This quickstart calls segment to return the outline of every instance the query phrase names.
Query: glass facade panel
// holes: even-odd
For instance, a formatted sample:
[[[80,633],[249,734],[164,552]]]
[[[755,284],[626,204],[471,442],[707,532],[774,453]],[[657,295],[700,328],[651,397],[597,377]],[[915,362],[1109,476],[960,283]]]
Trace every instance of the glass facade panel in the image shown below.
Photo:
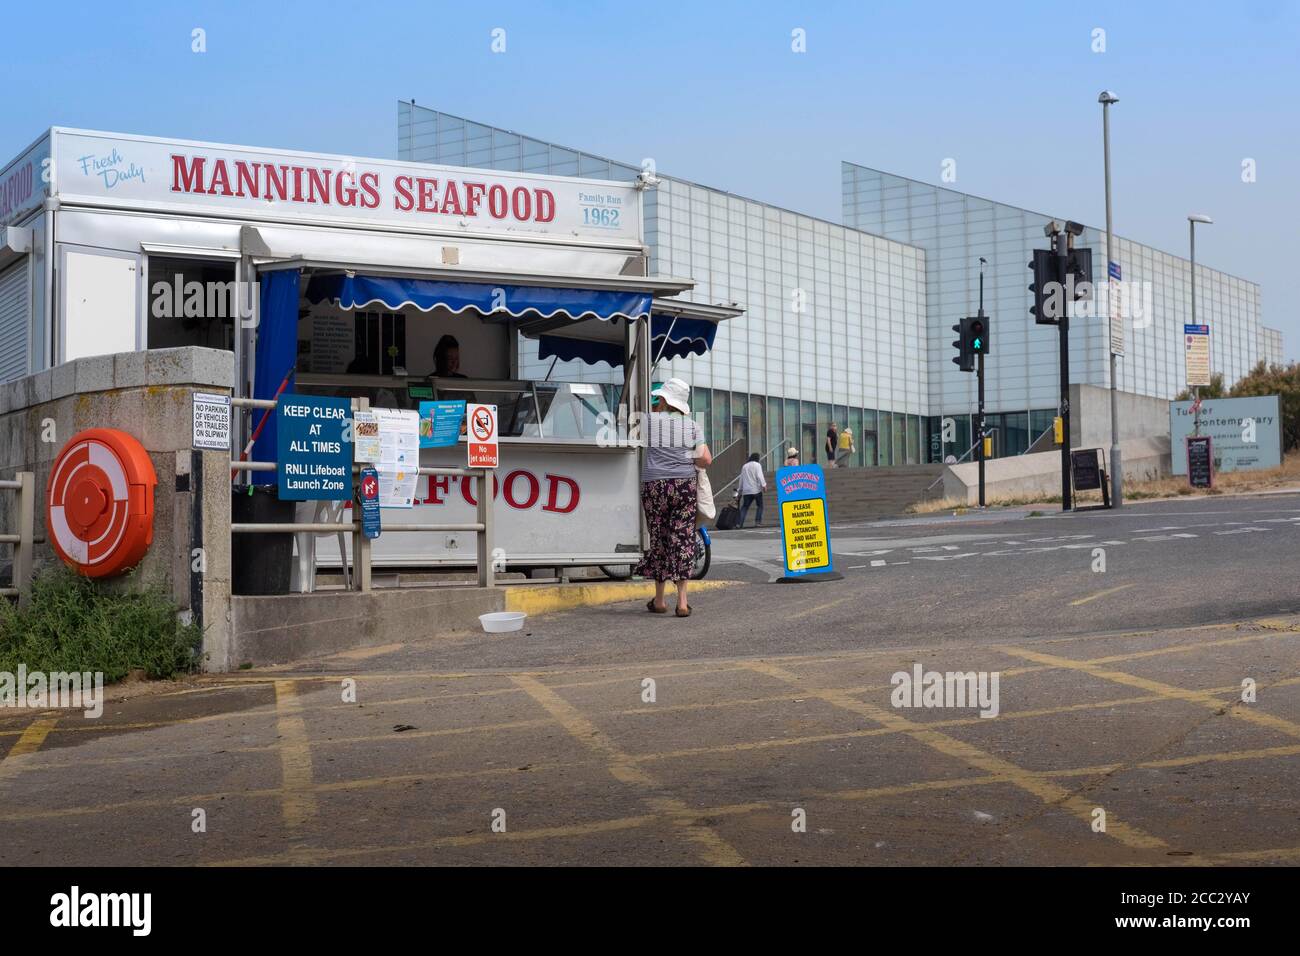
[[[877,411],[866,408],[863,412],[863,431],[860,445],[864,466],[869,467],[877,467],[878,461]]]
[[[1000,444],[1000,456],[1013,456],[1023,454],[1027,449],[1031,439],[1029,433],[1029,415],[1026,411],[1016,413],[1008,413],[1003,416],[1004,422],[1003,440]]]
[[[713,428],[710,445],[711,451],[715,454],[721,453],[726,447],[730,440],[730,410],[729,393],[721,390],[714,390],[712,397],[712,416]]]
[[[854,467],[861,467],[863,462],[863,443],[862,410],[858,408],[849,409],[846,416],[848,424],[853,434],[856,451],[847,459],[846,463]]]
[[[889,466],[894,464],[893,455],[893,413],[881,410],[879,414],[878,437],[878,458],[880,466]]]

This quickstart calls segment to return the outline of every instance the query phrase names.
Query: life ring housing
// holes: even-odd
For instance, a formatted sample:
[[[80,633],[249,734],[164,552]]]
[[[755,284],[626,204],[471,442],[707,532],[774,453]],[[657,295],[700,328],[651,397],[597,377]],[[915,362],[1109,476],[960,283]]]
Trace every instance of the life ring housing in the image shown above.
[[[62,559],[86,577],[99,578],[119,574],[139,564],[152,542],[156,473],[148,454],[134,437],[117,429],[95,428],[80,432],[67,443],[54,462],[47,484],[46,526],[51,544]]]

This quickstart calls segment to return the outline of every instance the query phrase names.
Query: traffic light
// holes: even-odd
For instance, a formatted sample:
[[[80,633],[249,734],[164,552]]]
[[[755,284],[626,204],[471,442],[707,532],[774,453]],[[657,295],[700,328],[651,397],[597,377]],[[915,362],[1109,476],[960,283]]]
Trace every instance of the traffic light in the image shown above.
[[[964,326],[963,339],[967,342],[966,347],[972,354],[981,355],[989,355],[989,329],[986,317],[978,316],[963,319]]]
[[[969,319],[964,318],[952,326],[952,330],[958,334],[958,338],[951,343],[958,351],[958,355],[952,359],[953,363],[958,365],[959,369],[964,372],[974,371],[975,367],[974,353],[968,349],[967,328]]]
[[[1052,250],[1034,249],[1032,261],[1027,265],[1033,271],[1033,282],[1027,287],[1034,295],[1034,305],[1030,310],[1037,324],[1058,325],[1064,305],[1064,296],[1059,292],[1061,279],[1057,274],[1057,258]]]
[[[1073,297],[1075,301],[1093,298],[1092,273],[1092,249],[1085,247],[1071,249],[1067,261],[1067,272],[1073,277]]]

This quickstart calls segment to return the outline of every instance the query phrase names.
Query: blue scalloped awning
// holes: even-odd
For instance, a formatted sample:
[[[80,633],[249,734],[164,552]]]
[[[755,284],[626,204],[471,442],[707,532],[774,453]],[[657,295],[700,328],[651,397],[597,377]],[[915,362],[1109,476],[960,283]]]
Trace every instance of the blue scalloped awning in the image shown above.
[[[654,314],[651,321],[651,353],[655,358],[674,359],[694,354],[703,355],[713,346],[718,324],[712,321]],[[624,356],[622,344],[587,340],[555,335],[542,335],[538,337],[540,359],[557,358],[563,361],[579,360],[587,364],[604,362],[614,367],[623,365]]]
[[[308,283],[307,296],[310,302],[331,301],[343,309],[385,308],[393,310],[411,306],[426,312],[441,307],[456,313],[471,311],[484,314],[507,313],[513,317],[565,317],[573,319],[595,318],[608,321],[617,318],[635,318],[650,313],[652,296],[650,292],[597,290],[444,281],[416,278],[336,274],[313,276]]]

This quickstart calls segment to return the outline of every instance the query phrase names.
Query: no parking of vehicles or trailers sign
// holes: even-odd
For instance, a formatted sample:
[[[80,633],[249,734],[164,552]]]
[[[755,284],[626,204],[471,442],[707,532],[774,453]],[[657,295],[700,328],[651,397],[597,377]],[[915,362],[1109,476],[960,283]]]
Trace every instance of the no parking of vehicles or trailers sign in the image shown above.
[[[484,404],[469,404],[467,408],[468,427],[467,432],[468,456],[468,468],[497,468],[499,463],[499,446],[498,439],[497,406]]]

